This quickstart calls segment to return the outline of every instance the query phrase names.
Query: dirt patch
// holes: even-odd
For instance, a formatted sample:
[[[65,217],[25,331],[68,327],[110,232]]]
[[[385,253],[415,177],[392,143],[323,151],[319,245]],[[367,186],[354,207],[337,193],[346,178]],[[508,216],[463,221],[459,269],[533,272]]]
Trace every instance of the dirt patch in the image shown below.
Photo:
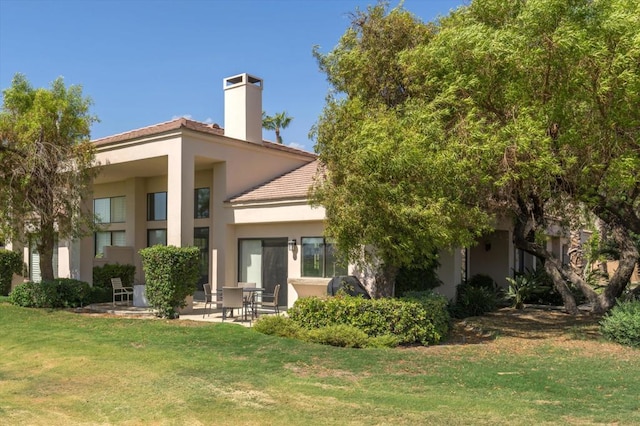
[[[478,317],[473,317],[454,321],[451,334],[446,343],[450,344],[481,343],[493,340],[498,336],[525,339],[565,339],[569,337],[580,339],[596,340],[601,338],[598,328],[598,323],[602,317],[584,313],[574,316],[557,309],[533,307],[528,307],[521,310],[506,308]]]
[[[561,310],[536,307],[527,307],[522,310],[506,308],[478,317],[474,317],[454,321],[449,338],[443,344],[430,348],[443,350],[460,345],[486,345],[489,352],[496,351],[501,352],[506,351],[514,354],[525,353],[540,345],[552,345],[557,348],[563,348],[587,356],[615,355],[619,357],[636,356],[634,349],[604,340],[599,330],[600,316],[584,313],[575,316],[566,313]]]

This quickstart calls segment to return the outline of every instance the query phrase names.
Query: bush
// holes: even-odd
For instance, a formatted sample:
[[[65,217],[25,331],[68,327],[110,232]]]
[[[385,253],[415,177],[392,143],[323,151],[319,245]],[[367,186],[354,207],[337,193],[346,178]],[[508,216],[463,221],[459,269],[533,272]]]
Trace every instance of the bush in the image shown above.
[[[617,304],[600,322],[600,328],[604,337],[612,341],[625,345],[633,347],[640,347],[640,301],[625,301]]]
[[[479,316],[497,309],[501,297],[497,288],[491,289],[482,286],[476,287],[466,283],[458,285],[456,299],[455,303],[450,308],[452,316],[458,318],[464,318],[472,316]]]
[[[432,292],[433,291],[421,291],[419,292],[407,292],[401,300],[410,300],[421,304],[425,310],[427,315],[427,320],[433,324],[437,333],[443,337],[449,334],[451,323],[451,316],[448,307],[448,301],[446,297]]]
[[[302,339],[304,332],[302,328],[288,317],[277,315],[265,315],[258,318],[253,326],[254,330],[267,335],[272,335],[282,337],[298,339]]]
[[[146,281],[146,295],[150,305],[155,309],[158,316],[165,318],[178,318],[177,309],[184,307],[186,297],[190,295],[196,290],[198,281],[200,277],[199,266],[199,249],[195,247],[186,247],[164,246],[158,245],[140,250],[142,258]]]
[[[21,273],[23,264],[21,253],[4,249],[0,249],[0,295],[7,296],[11,290],[11,286],[13,275]]]
[[[437,273],[437,268],[439,267],[439,263],[435,259],[431,261],[429,266],[420,268],[416,267],[404,267],[399,270],[396,278],[395,291],[396,295],[400,296],[404,296],[409,292],[419,292],[431,290],[440,286],[443,284]]]
[[[355,327],[363,331],[370,337],[376,337],[388,335],[397,336],[400,344],[411,344],[415,343],[428,344],[438,343],[444,336],[436,328],[429,318],[430,316],[422,304],[413,300],[402,300],[389,298],[381,299],[365,299],[360,297],[340,296],[323,299],[312,297],[298,299],[288,313],[292,320],[304,328],[309,330],[336,325],[346,325]]]
[[[60,278],[49,281],[43,281],[38,283],[32,282],[23,283],[17,286],[11,293],[9,297],[9,301],[18,306],[40,308],[66,308],[82,306],[87,302],[90,292],[90,287],[88,283],[74,279]]]
[[[102,266],[97,266],[93,268],[93,287],[108,289],[110,296],[112,287],[110,279],[120,277],[122,281],[123,286],[128,287],[132,287],[134,284],[135,271],[136,269],[134,265],[126,264],[106,264]]]
[[[306,340],[314,343],[327,344],[333,346],[353,348],[362,348],[367,346],[370,337],[363,331],[356,327],[343,324],[339,324],[313,329],[307,332],[306,336]]]

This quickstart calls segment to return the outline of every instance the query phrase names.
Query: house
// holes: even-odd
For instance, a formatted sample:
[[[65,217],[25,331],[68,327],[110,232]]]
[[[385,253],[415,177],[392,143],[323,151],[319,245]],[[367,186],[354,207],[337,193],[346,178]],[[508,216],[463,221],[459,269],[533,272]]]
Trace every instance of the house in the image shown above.
[[[87,207],[99,217],[101,231],[76,241],[60,241],[56,250],[54,265],[58,276],[75,278],[91,282],[93,266],[109,263],[130,263],[136,266],[136,283],[145,283],[139,250],[157,244],[200,247],[201,277],[198,290],[207,282],[215,289],[237,281],[254,282],[270,291],[277,283],[282,284],[279,304],[291,306],[299,294],[313,294],[313,289],[323,288],[332,276],[353,273],[353,268],[340,265],[331,243],[323,237],[325,213],[323,208],[309,206],[307,194],[318,165],[316,154],[262,140],[262,100],[263,80],[245,73],[224,79],[224,128],[183,118],[95,140],[101,171],[93,183],[93,200],[87,200]],[[479,273],[489,274],[502,285],[518,262],[525,262],[512,247],[509,226],[502,226],[478,246],[467,251],[465,259],[460,251],[442,252],[440,276],[445,284],[440,291],[452,298],[464,268],[468,276]],[[25,248],[25,261],[29,266],[29,279],[39,280],[38,255],[33,249]]]

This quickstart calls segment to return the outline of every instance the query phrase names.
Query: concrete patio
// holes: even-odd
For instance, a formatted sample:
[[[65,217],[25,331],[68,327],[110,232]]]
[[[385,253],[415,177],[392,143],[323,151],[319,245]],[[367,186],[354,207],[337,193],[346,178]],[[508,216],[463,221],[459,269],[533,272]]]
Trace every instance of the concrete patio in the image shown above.
[[[139,307],[122,303],[118,303],[114,306],[111,302],[88,305],[82,308],[75,309],[77,312],[88,313],[108,314],[134,318],[155,318],[155,315],[149,307]],[[179,320],[186,320],[206,322],[223,322],[222,314],[222,310],[208,307],[205,312],[205,303],[200,301],[194,301],[191,307],[185,309],[180,312]],[[252,325],[255,320],[250,321],[248,316],[246,321],[243,316],[239,316],[236,311],[234,317],[227,317],[224,322],[227,323],[239,324],[248,327]],[[260,312],[260,316],[267,315],[275,315],[270,312]],[[285,312],[282,308],[280,312]]]

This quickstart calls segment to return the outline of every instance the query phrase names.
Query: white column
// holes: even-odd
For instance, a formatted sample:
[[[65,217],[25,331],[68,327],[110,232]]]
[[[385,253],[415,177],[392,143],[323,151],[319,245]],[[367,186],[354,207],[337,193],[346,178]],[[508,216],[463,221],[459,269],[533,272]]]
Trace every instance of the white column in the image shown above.
[[[194,156],[191,154],[186,154],[182,146],[178,145],[175,150],[169,153],[168,158],[167,206],[167,244],[181,247],[193,245],[194,211]]]

